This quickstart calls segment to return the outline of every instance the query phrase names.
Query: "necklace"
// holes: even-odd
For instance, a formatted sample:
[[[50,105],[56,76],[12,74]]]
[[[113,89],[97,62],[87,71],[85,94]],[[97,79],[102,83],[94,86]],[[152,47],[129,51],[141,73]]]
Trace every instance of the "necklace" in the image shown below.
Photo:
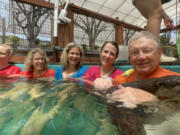
[[[105,73],[104,74],[102,69],[101,71],[101,77],[107,77],[111,75],[115,70],[115,68],[112,68],[109,72]]]

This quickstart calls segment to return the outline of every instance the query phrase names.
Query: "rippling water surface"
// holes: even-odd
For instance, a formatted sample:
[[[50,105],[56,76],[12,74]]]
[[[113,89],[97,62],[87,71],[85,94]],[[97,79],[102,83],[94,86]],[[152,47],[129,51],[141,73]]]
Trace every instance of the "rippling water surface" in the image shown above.
[[[162,135],[179,135],[180,131],[179,124],[180,126],[179,99],[180,97],[178,92],[168,92],[169,90],[156,94],[163,98],[162,100],[155,103],[146,103],[138,106],[137,108],[131,109],[124,107],[118,108],[114,105],[108,105],[102,101],[102,99],[87,92],[87,86],[74,82],[55,82],[35,80],[7,79],[0,78],[0,135],[119,135]],[[116,119],[119,122],[115,122]],[[141,130],[137,129],[140,127]]]

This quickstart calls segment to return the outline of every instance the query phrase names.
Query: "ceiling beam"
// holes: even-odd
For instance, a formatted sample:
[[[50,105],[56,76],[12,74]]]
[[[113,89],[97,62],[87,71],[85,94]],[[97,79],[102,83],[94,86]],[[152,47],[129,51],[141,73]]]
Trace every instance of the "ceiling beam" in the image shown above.
[[[35,6],[39,6],[50,9],[54,9],[54,4],[49,2],[47,2],[43,0],[13,0],[15,1],[28,4],[35,5]]]
[[[115,19],[111,17],[106,16],[96,12],[80,7],[73,4],[69,4],[68,8],[69,8],[76,13],[81,14],[92,17],[98,19],[108,22],[118,25],[122,25],[127,28],[132,29],[136,31],[138,31],[145,30],[141,28],[130,24],[124,22],[117,19]],[[47,8],[52,9],[54,8],[54,4],[52,3],[41,0],[16,0],[14,1],[25,3],[39,6]]]
[[[160,31],[160,33],[164,33],[170,31],[180,29],[180,24],[179,24],[174,28],[165,28]]]
[[[130,24],[124,22],[117,19],[115,19],[111,17],[106,16],[96,12],[83,8],[80,7],[75,5],[76,4],[69,4],[69,8],[76,13],[85,15],[91,17],[102,20],[108,22],[119,25],[122,25],[127,28],[132,29],[136,31],[138,31],[145,30],[141,28]]]

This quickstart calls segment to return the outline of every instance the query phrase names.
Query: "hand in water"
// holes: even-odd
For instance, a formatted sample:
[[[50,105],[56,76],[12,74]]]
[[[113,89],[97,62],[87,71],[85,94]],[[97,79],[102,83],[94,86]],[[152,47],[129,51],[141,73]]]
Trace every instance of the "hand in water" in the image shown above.
[[[125,87],[121,85],[117,86],[119,87],[119,89],[115,91],[110,95],[108,97],[110,100],[115,101],[119,101],[130,104],[139,104],[145,102],[153,101],[157,98],[155,96],[150,93],[140,89],[129,87]]]
[[[106,90],[109,88],[113,86],[112,80],[105,78],[97,78],[93,83],[94,88],[98,90],[103,90],[101,91]]]

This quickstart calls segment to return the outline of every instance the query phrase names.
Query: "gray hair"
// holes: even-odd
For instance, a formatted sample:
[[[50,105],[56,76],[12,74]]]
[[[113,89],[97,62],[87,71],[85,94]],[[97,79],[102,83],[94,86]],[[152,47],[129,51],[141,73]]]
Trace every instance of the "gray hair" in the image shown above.
[[[6,49],[6,52],[11,58],[13,54],[13,50],[12,47],[8,44],[4,43],[6,44],[0,44],[0,46],[1,46]]]
[[[156,39],[152,33],[146,31],[142,31],[140,32],[136,32],[135,34],[131,39],[128,44],[128,48],[129,48],[132,42],[139,39],[140,38],[144,37],[150,39],[154,42],[155,46],[156,44],[159,49],[160,45],[158,41]]]
[[[60,64],[63,66],[64,66],[64,70],[68,68],[68,55],[69,51],[73,48],[78,48],[80,52],[80,62],[78,63],[76,68],[78,69],[82,64],[82,59],[84,55],[83,49],[82,49],[80,45],[78,45],[74,42],[70,42],[72,43],[67,44],[64,49],[61,56]]]

